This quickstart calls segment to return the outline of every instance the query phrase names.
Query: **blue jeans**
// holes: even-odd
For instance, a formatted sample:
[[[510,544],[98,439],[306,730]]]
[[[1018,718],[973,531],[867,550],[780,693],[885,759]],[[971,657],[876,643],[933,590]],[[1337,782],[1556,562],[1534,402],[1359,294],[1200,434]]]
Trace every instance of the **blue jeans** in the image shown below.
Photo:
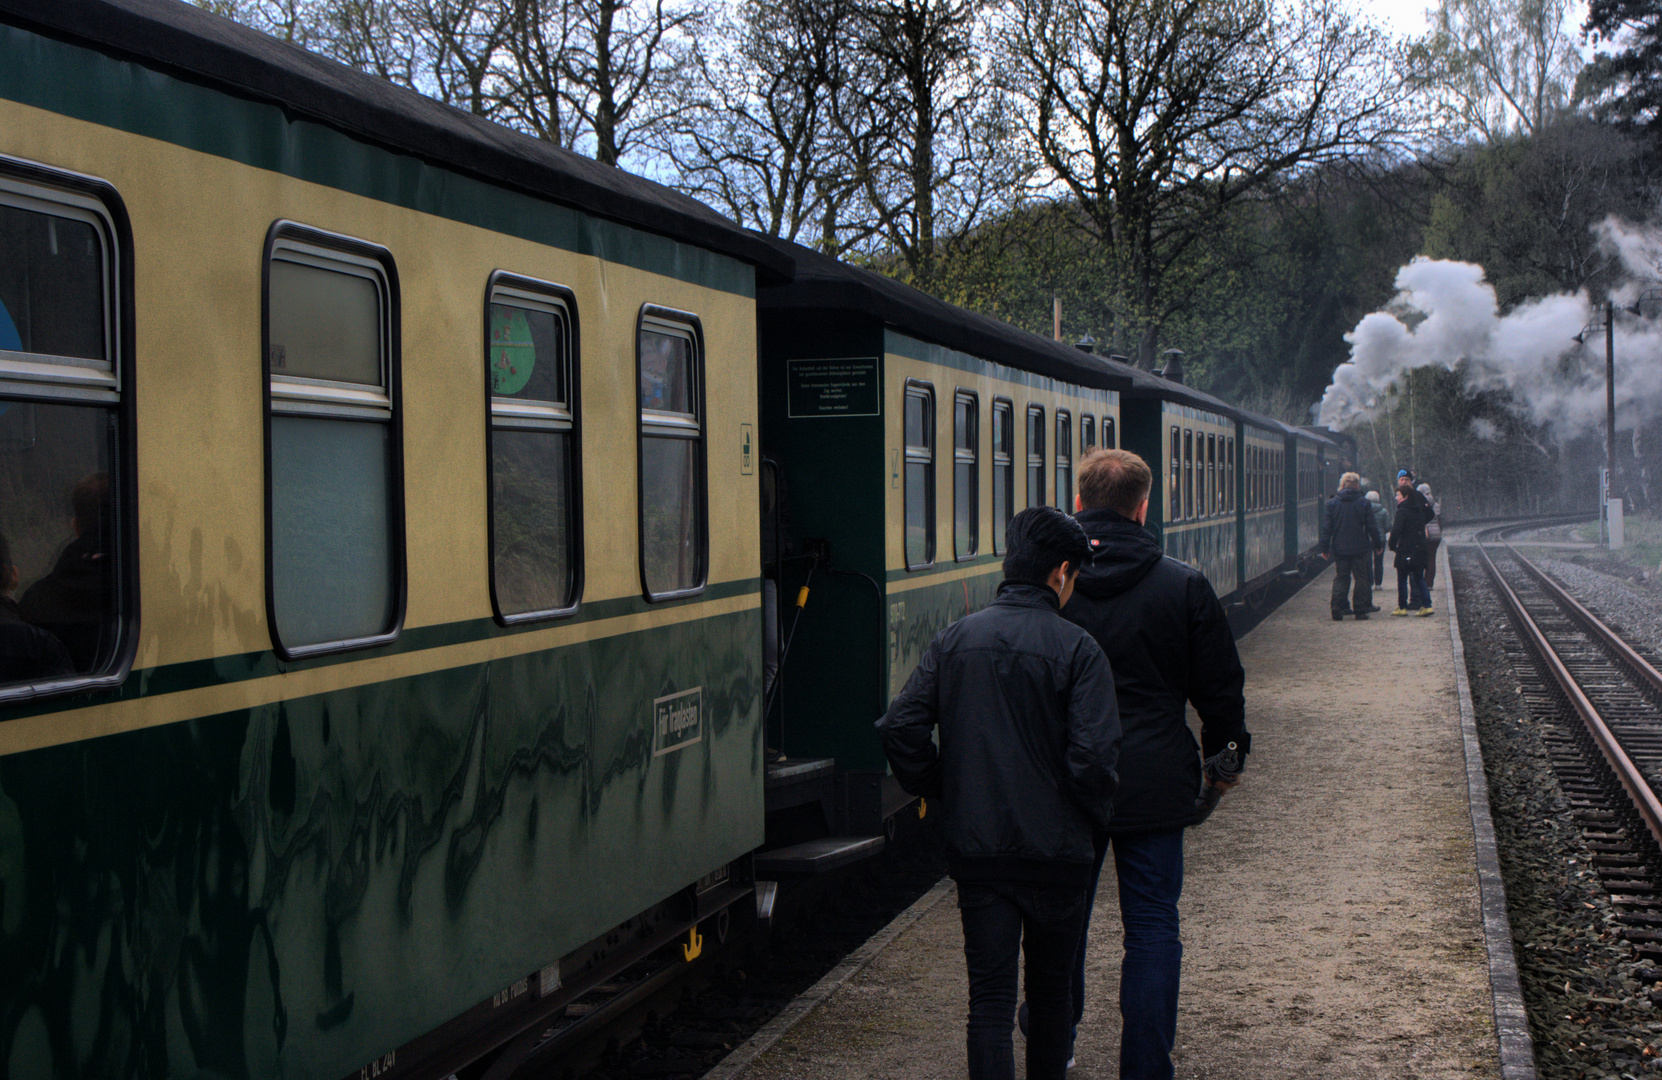
[[[1183,829],[1111,838],[1125,941],[1120,983],[1120,1009],[1123,1022],[1120,1049],[1120,1080],[1172,1080],[1174,1069],[1170,1057],[1175,1037],[1182,951],[1178,910],[1183,874]],[[1107,834],[1097,835],[1097,858],[1087,896],[1085,924],[1081,926],[1073,976],[1073,1016],[1076,1027],[1083,1015],[1085,957],[1089,921],[1100,871],[1110,845]]]
[[[1429,590],[1425,581],[1423,569],[1407,570],[1397,568],[1398,584],[1398,607],[1413,610],[1432,606]]]
[[[1028,1080],[1063,1080],[1072,1045],[1069,975],[1086,916],[1084,889],[1077,886],[1043,886],[1009,883],[964,883],[959,885],[959,905],[964,931],[970,1002],[966,1037],[969,1080],[1014,1080],[1013,1028],[1017,1004],[1018,955],[1026,953],[1025,989],[1030,1012],[1026,1052]]]

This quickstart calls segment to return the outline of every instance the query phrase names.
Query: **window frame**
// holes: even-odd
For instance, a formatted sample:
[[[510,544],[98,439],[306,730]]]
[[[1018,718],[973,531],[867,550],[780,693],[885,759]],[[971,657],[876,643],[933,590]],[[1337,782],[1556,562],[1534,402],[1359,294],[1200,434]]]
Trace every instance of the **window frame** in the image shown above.
[[[482,331],[485,364],[482,369],[486,424],[485,485],[487,540],[487,578],[495,622],[504,627],[543,620],[570,617],[581,607],[585,583],[582,433],[580,399],[580,325],[574,291],[565,286],[499,269],[491,273],[486,284]],[[511,430],[541,429],[567,432],[570,436],[570,489],[567,502],[571,544],[572,574],[572,602],[564,607],[518,613],[504,613],[497,591],[494,454],[499,402],[492,393],[489,372],[491,310],[499,295],[548,307],[563,307],[568,339],[565,377],[566,399],[563,410],[549,407],[557,403],[524,404],[516,414],[520,422],[500,425]]]
[[[1168,521],[1173,522],[1180,521],[1182,505],[1181,496],[1181,477],[1182,473],[1181,450],[1181,427],[1177,425],[1170,425],[1169,430],[1170,447],[1169,452],[1169,510]]]
[[[1104,414],[1101,418],[1099,426],[1100,439],[1097,445],[1104,449],[1117,449],[1117,435],[1115,419],[1111,414]]]
[[[1096,429],[1095,416],[1090,413],[1082,413],[1080,417],[1080,454],[1081,458],[1096,447]]]
[[[635,360],[631,395],[636,420],[635,465],[637,516],[637,563],[642,596],[651,604],[699,596],[707,590],[710,569],[709,508],[709,423],[706,399],[707,364],[701,319],[693,313],[648,303],[640,306],[635,323],[633,349]],[[654,594],[648,584],[646,536],[643,445],[647,438],[682,438],[695,443],[698,480],[699,513],[696,527],[697,585]],[[642,331],[651,328],[689,337],[694,351],[692,400],[697,410],[693,425],[676,419],[684,415],[653,410],[653,419],[640,404],[640,380],[642,365],[640,342]],[[696,428],[694,436],[674,434]]]
[[[1195,516],[1194,438],[1194,430],[1186,426],[1183,430],[1183,520],[1193,520]]]
[[[406,501],[401,396],[401,304],[396,264],[389,249],[371,242],[281,218],[268,227],[261,263],[260,312],[264,492],[264,581],[266,620],[274,653],[287,662],[390,644],[400,636],[407,609]],[[388,631],[330,642],[291,646],[284,643],[278,626],[275,581],[272,428],[274,414],[363,422],[380,422],[371,415],[384,412],[389,426],[388,543],[392,566],[393,617]],[[360,384],[270,374],[270,268],[279,250],[310,257],[290,260],[313,266],[332,261],[379,273],[381,312],[383,409]],[[289,389],[280,394],[273,389],[274,379]]]
[[[903,384],[902,405],[900,420],[902,475],[901,555],[906,571],[926,570],[934,566],[938,550],[938,495],[936,477],[938,453],[938,415],[936,391],[932,383],[908,377]],[[924,516],[926,548],[924,561],[913,564],[908,549],[906,531],[909,518],[909,486],[906,475],[907,467],[913,464],[925,464],[925,511]],[[906,401],[914,397],[926,401],[926,414],[923,434],[928,440],[927,446],[920,448],[927,453],[914,456],[913,447],[906,439]]]
[[[115,646],[103,671],[16,683],[0,689],[0,707],[76,693],[119,688],[130,674],[136,655],[141,624],[136,421],[136,321],[134,315],[134,247],[130,217],[118,189],[103,179],[0,153],[0,202],[82,221],[93,225],[103,245],[101,272],[106,360],[102,363],[64,356],[59,364],[26,359],[50,354],[0,351],[0,395],[9,400],[105,407],[115,414],[118,430],[111,442],[113,475],[110,486],[117,537],[112,547],[119,561],[115,575]]]
[[[1047,495],[1049,486],[1046,467],[1045,430],[1046,411],[1043,404],[1029,402],[1026,413],[1025,433],[1027,442],[1025,475],[1027,490],[1026,508],[1048,505]],[[1035,467],[1038,471],[1037,484],[1034,475]],[[1036,440],[1039,446],[1036,451],[1033,444]],[[1034,439],[1035,432],[1039,438]]]
[[[1074,513],[1072,506],[1074,492],[1073,473],[1073,434],[1072,417],[1069,410],[1059,408],[1054,411],[1052,458],[1052,487],[1056,501],[1056,508],[1069,515]],[[1066,493],[1060,490],[1064,474],[1066,478]]]
[[[996,499],[996,484],[990,494],[994,495],[992,510],[992,546],[994,555],[1002,556],[1006,551],[1005,531],[1017,512],[1014,496],[1014,462],[1016,442],[1014,432],[1014,404],[1012,398],[996,396],[992,400],[991,414],[995,417],[991,455],[992,467],[995,472],[1000,468],[1008,469],[1005,485],[1004,530],[996,527],[1000,509]],[[997,439],[996,417],[1001,411],[1004,415],[1008,449],[1001,452]]]
[[[1217,436],[1215,432],[1208,432],[1206,436],[1207,444],[1207,482],[1206,486],[1207,496],[1207,506],[1206,513],[1209,518],[1221,513],[1220,497],[1221,489],[1218,480]]]
[[[979,493],[979,457],[980,435],[979,396],[975,391],[960,387],[954,392],[953,491],[953,524],[955,561],[963,562],[975,559],[979,553],[980,516]],[[957,524],[959,508],[957,504],[957,468],[961,465],[969,466],[969,542],[967,551],[959,551],[958,546]],[[959,433],[957,427],[957,409],[960,404],[968,405],[970,447],[966,450],[959,447]]]

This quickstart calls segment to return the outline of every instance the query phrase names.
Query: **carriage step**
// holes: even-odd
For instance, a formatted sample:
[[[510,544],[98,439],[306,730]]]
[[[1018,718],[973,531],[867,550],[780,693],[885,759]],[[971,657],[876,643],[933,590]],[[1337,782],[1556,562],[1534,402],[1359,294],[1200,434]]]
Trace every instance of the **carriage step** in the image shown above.
[[[877,854],[885,847],[885,839],[882,835],[827,837],[759,853],[754,858],[755,873],[760,877],[793,874],[811,874],[825,872]]]

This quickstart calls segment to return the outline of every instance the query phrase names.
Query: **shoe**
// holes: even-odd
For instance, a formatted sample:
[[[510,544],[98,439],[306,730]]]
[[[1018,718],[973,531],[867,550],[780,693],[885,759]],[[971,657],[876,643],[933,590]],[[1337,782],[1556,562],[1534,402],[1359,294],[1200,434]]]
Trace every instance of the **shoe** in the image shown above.
[[[1417,615],[1424,617],[1425,616],[1430,616],[1434,614],[1434,609],[1428,606],[1418,610]]]
[[[1333,621],[1342,621],[1346,613],[1338,610],[1335,610],[1331,612]]]
[[[1377,605],[1371,605],[1364,610],[1368,613],[1377,613],[1383,609]]]
[[[1408,609],[1399,607],[1391,612],[1391,616],[1408,616],[1410,613]]]
[[[1364,612],[1355,615],[1355,621],[1367,621],[1369,617],[1368,613]]]

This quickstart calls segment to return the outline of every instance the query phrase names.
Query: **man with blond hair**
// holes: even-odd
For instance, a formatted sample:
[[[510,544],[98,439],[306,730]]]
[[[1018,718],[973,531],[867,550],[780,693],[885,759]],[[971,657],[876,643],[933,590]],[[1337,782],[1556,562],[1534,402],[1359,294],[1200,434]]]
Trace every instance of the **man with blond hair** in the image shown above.
[[[1112,849],[1124,937],[1119,996],[1123,1024],[1120,1046],[1120,1076],[1126,1080],[1171,1080],[1182,950],[1177,906],[1183,879],[1183,832],[1216,803],[1217,790],[1204,802],[1202,792],[1232,786],[1251,744],[1244,722],[1244,674],[1225,612],[1203,573],[1164,554],[1157,539],[1144,527],[1153,480],[1148,465],[1135,454],[1118,449],[1089,451],[1080,462],[1076,519],[1088,537],[1093,557],[1079,571],[1074,594],[1061,613],[1090,633],[1106,655],[1113,675],[1122,733],[1118,771],[1120,779],[1111,820],[1095,834],[1095,865],[1090,876],[1091,902],[1108,849]],[[1075,1025],[1082,1018],[1087,920],[1075,958],[1072,1004]],[[1199,747],[1185,720],[1189,702],[1202,720]],[[1218,758],[1235,760],[1235,769],[1218,769]]]
[[[1366,620],[1372,607],[1373,554],[1385,547],[1372,508],[1362,491],[1359,474],[1347,471],[1341,478],[1339,491],[1326,505],[1321,532],[1321,554],[1336,563],[1331,598],[1331,613],[1334,621],[1340,621],[1353,610],[1358,621]],[[1353,577],[1355,596],[1347,598]]]

